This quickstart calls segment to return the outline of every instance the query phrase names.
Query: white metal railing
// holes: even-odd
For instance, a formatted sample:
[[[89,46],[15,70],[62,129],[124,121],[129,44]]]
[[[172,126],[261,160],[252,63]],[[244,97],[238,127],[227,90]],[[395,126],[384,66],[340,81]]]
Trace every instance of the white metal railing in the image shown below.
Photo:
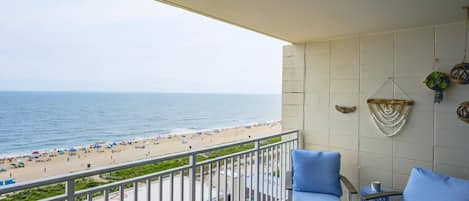
[[[285,173],[291,170],[290,151],[298,147],[298,130],[293,130],[267,136],[190,151],[116,165],[94,169],[53,177],[19,183],[8,186],[0,187],[0,201],[2,195],[7,195],[21,191],[54,184],[65,183],[65,194],[44,199],[48,201],[103,200],[101,201],[117,200],[121,201],[128,200],[164,201],[168,200],[189,201],[230,201],[234,200],[265,201],[276,201],[287,200],[287,194],[285,190]],[[189,164],[178,167],[145,175],[111,183],[77,191],[75,189],[76,180],[120,170],[182,158],[189,158]],[[254,144],[254,148],[202,161],[197,161],[197,156],[222,149],[249,144]],[[275,137],[281,137],[280,141],[269,144],[264,144],[260,142]]]

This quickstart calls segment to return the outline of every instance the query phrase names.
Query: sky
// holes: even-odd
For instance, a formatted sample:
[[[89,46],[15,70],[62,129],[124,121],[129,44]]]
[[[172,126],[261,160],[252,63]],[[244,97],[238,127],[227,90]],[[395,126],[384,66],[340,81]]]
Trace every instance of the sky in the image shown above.
[[[198,93],[281,93],[282,47],[288,43],[251,31],[151,0],[40,0],[16,0],[2,2],[0,9],[0,91],[84,91]]]

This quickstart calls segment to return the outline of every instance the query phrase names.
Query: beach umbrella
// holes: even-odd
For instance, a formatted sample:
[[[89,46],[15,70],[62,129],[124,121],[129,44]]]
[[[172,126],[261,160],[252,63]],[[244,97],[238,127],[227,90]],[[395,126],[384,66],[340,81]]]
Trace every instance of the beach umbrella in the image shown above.
[[[73,147],[69,149],[69,152],[76,152],[77,150],[77,149]]]
[[[99,144],[95,144],[94,143],[93,148],[101,148],[101,145]]]

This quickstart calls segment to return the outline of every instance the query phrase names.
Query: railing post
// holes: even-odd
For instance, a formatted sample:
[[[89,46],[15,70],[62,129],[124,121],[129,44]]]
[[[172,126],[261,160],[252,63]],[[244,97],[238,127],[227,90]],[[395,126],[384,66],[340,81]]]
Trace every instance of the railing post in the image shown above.
[[[255,159],[256,177],[256,186],[254,198],[254,201],[260,201],[259,198],[260,176],[260,164],[259,166],[260,160],[260,143],[258,139],[256,142],[255,140]]]
[[[74,198],[75,190],[75,182],[73,178],[71,178],[67,180],[66,185],[66,189],[67,201],[75,201],[75,196]]]
[[[196,155],[195,153],[191,153],[189,161],[191,168],[189,168],[189,180],[190,178],[189,185],[189,200],[191,201],[195,201],[196,193],[195,194],[196,184],[196,177],[195,173],[196,165]]]

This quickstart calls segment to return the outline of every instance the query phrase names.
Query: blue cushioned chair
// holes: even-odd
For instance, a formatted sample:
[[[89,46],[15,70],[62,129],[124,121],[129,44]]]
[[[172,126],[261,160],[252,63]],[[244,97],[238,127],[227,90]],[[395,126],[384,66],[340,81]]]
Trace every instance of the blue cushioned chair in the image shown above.
[[[407,184],[403,192],[387,192],[372,194],[363,197],[364,200],[372,200],[377,198],[393,196],[401,196],[403,201],[469,201],[469,180],[465,180],[447,176],[439,174],[423,168],[416,167],[411,170],[411,174]]]
[[[347,189],[347,200],[351,200],[353,195],[358,193],[357,191],[351,183],[346,177],[340,175],[340,153],[336,152],[323,152],[300,150],[293,150],[292,155],[292,172],[287,175],[287,189],[289,192],[289,201],[340,201],[340,197],[342,196],[342,192],[341,181]]]

